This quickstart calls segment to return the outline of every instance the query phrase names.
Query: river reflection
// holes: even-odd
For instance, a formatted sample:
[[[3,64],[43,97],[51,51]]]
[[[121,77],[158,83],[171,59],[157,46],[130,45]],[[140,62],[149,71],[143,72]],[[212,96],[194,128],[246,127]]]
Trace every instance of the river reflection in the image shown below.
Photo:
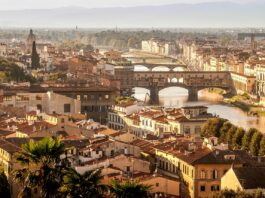
[[[201,92],[199,94],[199,102],[187,102],[188,95],[188,91],[182,88],[175,87],[171,87],[161,90],[159,94],[160,105],[167,107],[174,107],[178,108],[184,106],[193,105],[203,105],[208,107],[208,112],[219,116],[223,118],[228,119],[234,124],[241,127],[245,128],[249,128],[253,127],[258,129],[263,132],[265,132],[265,117],[261,117],[261,118],[249,116],[239,108],[228,106],[221,103],[222,98],[219,96],[213,96],[209,93]],[[135,96],[136,98],[147,102],[149,99],[149,92],[147,89],[139,88],[135,88]]]

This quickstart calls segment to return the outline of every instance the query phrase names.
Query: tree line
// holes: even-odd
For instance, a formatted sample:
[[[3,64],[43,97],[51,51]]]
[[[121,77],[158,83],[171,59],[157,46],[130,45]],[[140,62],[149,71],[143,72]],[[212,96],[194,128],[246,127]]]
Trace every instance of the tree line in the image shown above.
[[[242,191],[235,191],[226,189],[214,194],[212,197],[213,198],[265,198],[265,196],[264,192],[260,189],[257,190],[251,193],[250,192]]]
[[[35,82],[36,80],[35,78],[25,73],[23,69],[21,68],[16,64],[12,62],[8,61],[4,59],[0,59],[0,79],[2,79],[2,81],[7,82],[13,81],[20,82]]]
[[[150,190],[152,186],[145,185],[132,180],[125,180],[119,183],[117,180],[113,180],[107,185],[101,183],[102,178],[100,169],[88,171],[83,174],[78,173],[75,169],[71,167],[65,146],[61,141],[60,137],[53,138],[49,137],[38,141],[29,140],[29,143],[22,145],[22,150],[16,155],[16,159],[22,167],[12,171],[11,177],[14,182],[19,185],[20,189],[19,198],[30,198],[34,192],[39,194],[43,198],[101,198],[105,197],[112,198],[131,198],[135,197],[142,198],[146,198],[151,197]],[[10,189],[7,178],[3,172],[0,175],[0,197],[11,198]]]
[[[208,137],[213,136],[219,138],[219,142],[226,143],[228,143],[230,148],[233,149],[242,149],[248,151],[254,156],[264,156],[265,154],[265,135],[261,133],[261,132],[254,128],[249,128],[251,129],[246,130],[241,127],[237,127],[227,120],[222,118],[212,118],[207,121],[202,128],[201,133],[202,137]]]

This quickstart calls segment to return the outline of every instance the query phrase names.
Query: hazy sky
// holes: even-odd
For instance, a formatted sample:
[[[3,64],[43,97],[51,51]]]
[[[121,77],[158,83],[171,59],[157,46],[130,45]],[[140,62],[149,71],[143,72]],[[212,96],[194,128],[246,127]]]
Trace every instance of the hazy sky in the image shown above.
[[[230,1],[234,2],[243,3],[257,1],[257,0],[0,0],[0,10],[34,9],[45,8],[52,8],[68,6],[74,6],[91,7],[89,8],[96,7],[103,7],[124,6],[128,6],[149,5],[159,5],[163,4],[182,3],[194,3],[207,2]]]

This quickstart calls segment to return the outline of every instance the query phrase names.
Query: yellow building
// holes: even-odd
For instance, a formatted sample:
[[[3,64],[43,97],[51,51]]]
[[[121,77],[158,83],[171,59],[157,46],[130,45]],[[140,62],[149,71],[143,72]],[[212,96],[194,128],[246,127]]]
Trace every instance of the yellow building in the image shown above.
[[[237,191],[237,190],[244,191],[251,193],[256,190],[259,189],[265,191],[265,179],[264,181],[265,175],[265,168],[263,167],[245,167],[237,168],[231,167],[227,173],[222,177],[221,182],[221,189],[223,190],[227,189]]]
[[[233,163],[235,167],[241,167],[246,161],[250,160],[250,156],[246,152],[242,151],[216,150],[211,150],[206,147],[202,147],[201,142],[181,141],[174,141],[172,142],[163,144],[156,146],[156,153],[157,165],[160,170],[168,173],[174,175],[179,175],[183,180],[182,196],[189,193],[190,197],[194,198],[209,197],[215,192],[220,190],[221,178],[231,166]]]

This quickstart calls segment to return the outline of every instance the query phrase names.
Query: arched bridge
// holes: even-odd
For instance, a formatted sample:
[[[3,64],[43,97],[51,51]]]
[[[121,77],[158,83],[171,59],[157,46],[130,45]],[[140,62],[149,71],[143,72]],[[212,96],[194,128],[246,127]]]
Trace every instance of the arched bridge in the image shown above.
[[[131,64],[135,67],[136,66],[143,66],[150,70],[151,71],[155,68],[160,67],[164,67],[169,69],[169,71],[173,71],[176,68],[182,68],[186,69],[187,67],[188,66],[183,64],[169,63],[150,63],[141,62],[137,63],[133,63]]]
[[[216,72],[194,71],[140,71],[138,72],[136,71],[131,74],[126,73],[123,78],[120,79],[121,83],[121,89],[124,90],[132,89],[135,87],[140,87],[145,88],[150,90],[151,104],[158,104],[159,100],[158,95],[160,90],[169,87],[175,86],[184,88],[188,90],[189,94],[189,100],[194,101],[198,100],[198,91],[202,89],[209,88],[220,88],[225,90],[231,94],[236,94],[236,90],[234,86],[233,81],[229,72]]]

